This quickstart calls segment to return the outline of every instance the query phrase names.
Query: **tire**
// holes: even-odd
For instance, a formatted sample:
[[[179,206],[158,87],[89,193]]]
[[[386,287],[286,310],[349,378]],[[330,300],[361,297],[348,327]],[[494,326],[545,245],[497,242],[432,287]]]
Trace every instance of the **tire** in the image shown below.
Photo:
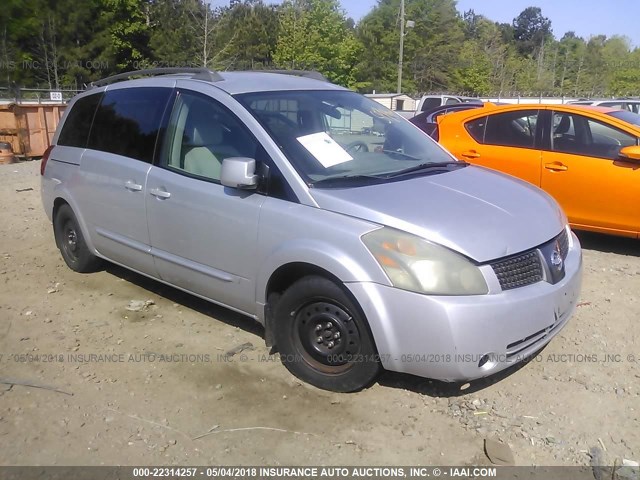
[[[355,303],[345,292],[343,288],[332,281],[320,276],[307,276],[297,281],[284,292],[275,309],[274,322],[274,335],[282,363],[294,375],[304,381],[322,389],[338,392],[353,392],[368,386],[376,377],[380,369],[376,348],[366,320]]]
[[[68,267],[77,272],[82,273],[86,273],[95,271],[100,267],[102,260],[94,255],[88,248],[85,241],[75,215],[69,205],[65,204],[60,207],[56,213],[53,224],[55,240],[64,260]]]

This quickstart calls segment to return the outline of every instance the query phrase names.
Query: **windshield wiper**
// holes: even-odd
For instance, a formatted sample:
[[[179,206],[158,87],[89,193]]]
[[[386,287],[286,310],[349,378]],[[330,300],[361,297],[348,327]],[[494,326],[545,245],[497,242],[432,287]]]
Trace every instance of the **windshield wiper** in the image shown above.
[[[392,178],[404,175],[422,171],[438,170],[447,169],[446,167],[463,167],[469,165],[467,162],[459,161],[446,161],[448,162],[423,163],[395,172],[386,175],[387,178]]]
[[[371,175],[353,175],[349,174],[347,175],[330,177],[315,181],[310,183],[310,187],[323,186],[335,185],[333,184],[340,185],[347,184],[355,182],[355,183],[359,183],[363,181],[372,181],[370,180],[378,181],[383,180],[387,177]]]
[[[418,161],[422,159],[405,153],[401,151],[393,150],[388,150],[384,149],[386,150],[382,150],[382,152],[391,155],[396,155],[404,157],[409,159]]]
[[[399,171],[375,175],[351,174],[330,177],[308,183],[310,187],[342,186],[346,184],[355,183],[379,183],[389,179],[399,177],[408,174],[424,171],[429,171],[448,170],[452,167],[462,167],[470,165],[466,162],[460,161],[446,161],[448,162],[426,163],[422,163]]]

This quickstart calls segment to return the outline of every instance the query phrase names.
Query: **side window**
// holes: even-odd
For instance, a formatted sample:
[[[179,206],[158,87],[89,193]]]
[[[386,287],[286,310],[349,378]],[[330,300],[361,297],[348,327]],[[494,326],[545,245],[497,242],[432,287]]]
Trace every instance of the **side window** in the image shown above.
[[[421,111],[426,111],[441,105],[443,101],[439,98],[434,98],[430,97],[425,99],[421,108]]]
[[[95,112],[103,93],[98,93],[84,97],[79,99],[73,104],[61,131],[58,141],[58,145],[85,148],[86,146]]]
[[[476,142],[480,143],[484,143],[485,129],[487,121],[487,116],[465,123],[465,127],[467,131]]]
[[[600,106],[618,109],[623,109],[623,110],[627,109],[626,107],[626,103],[620,102],[603,102],[598,105]]]
[[[520,147],[525,148],[534,148],[538,113],[538,110],[517,110],[519,111],[501,113],[488,116],[484,139],[483,143],[495,145]]]
[[[612,159],[616,159],[621,148],[632,145],[636,145],[637,141],[636,137],[627,133],[595,120],[583,116],[559,112],[553,112],[553,127],[552,150],[559,152]]]
[[[259,145],[243,124],[224,107],[208,97],[193,93],[183,91],[178,94],[169,123],[167,139],[162,154],[162,165],[169,169],[216,181],[220,181],[221,166],[224,159],[230,157],[247,157],[259,160]]]
[[[149,87],[119,89],[106,92],[96,113],[89,140],[88,148],[126,156],[149,163],[152,162],[157,138],[161,130],[161,122],[168,101],[172,92],[171,88]]]

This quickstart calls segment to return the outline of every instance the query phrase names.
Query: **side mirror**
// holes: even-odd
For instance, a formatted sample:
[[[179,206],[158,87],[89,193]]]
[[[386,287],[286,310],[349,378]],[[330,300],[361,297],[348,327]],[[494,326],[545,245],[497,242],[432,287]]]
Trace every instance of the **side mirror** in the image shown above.
[[[244,189],[253,189],[257,188],[258,182],[258,175],[256,175],[256,163],[255,159],[243,157],[231,157],[223,160],[221,170],[221,181],[222,185],[233,188]]]
[[[621,148],[619,152],[619,156],[624,160],[640,162],[640,146],[629,146]]]

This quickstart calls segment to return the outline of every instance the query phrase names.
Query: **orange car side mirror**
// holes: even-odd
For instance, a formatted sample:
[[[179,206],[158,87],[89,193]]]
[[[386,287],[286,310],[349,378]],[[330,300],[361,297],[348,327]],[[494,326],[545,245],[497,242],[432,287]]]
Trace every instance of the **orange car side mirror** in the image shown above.
[[[619,156],[626,160],[640,161],[640,146],[629,146],[621,148],[619,152]]]

